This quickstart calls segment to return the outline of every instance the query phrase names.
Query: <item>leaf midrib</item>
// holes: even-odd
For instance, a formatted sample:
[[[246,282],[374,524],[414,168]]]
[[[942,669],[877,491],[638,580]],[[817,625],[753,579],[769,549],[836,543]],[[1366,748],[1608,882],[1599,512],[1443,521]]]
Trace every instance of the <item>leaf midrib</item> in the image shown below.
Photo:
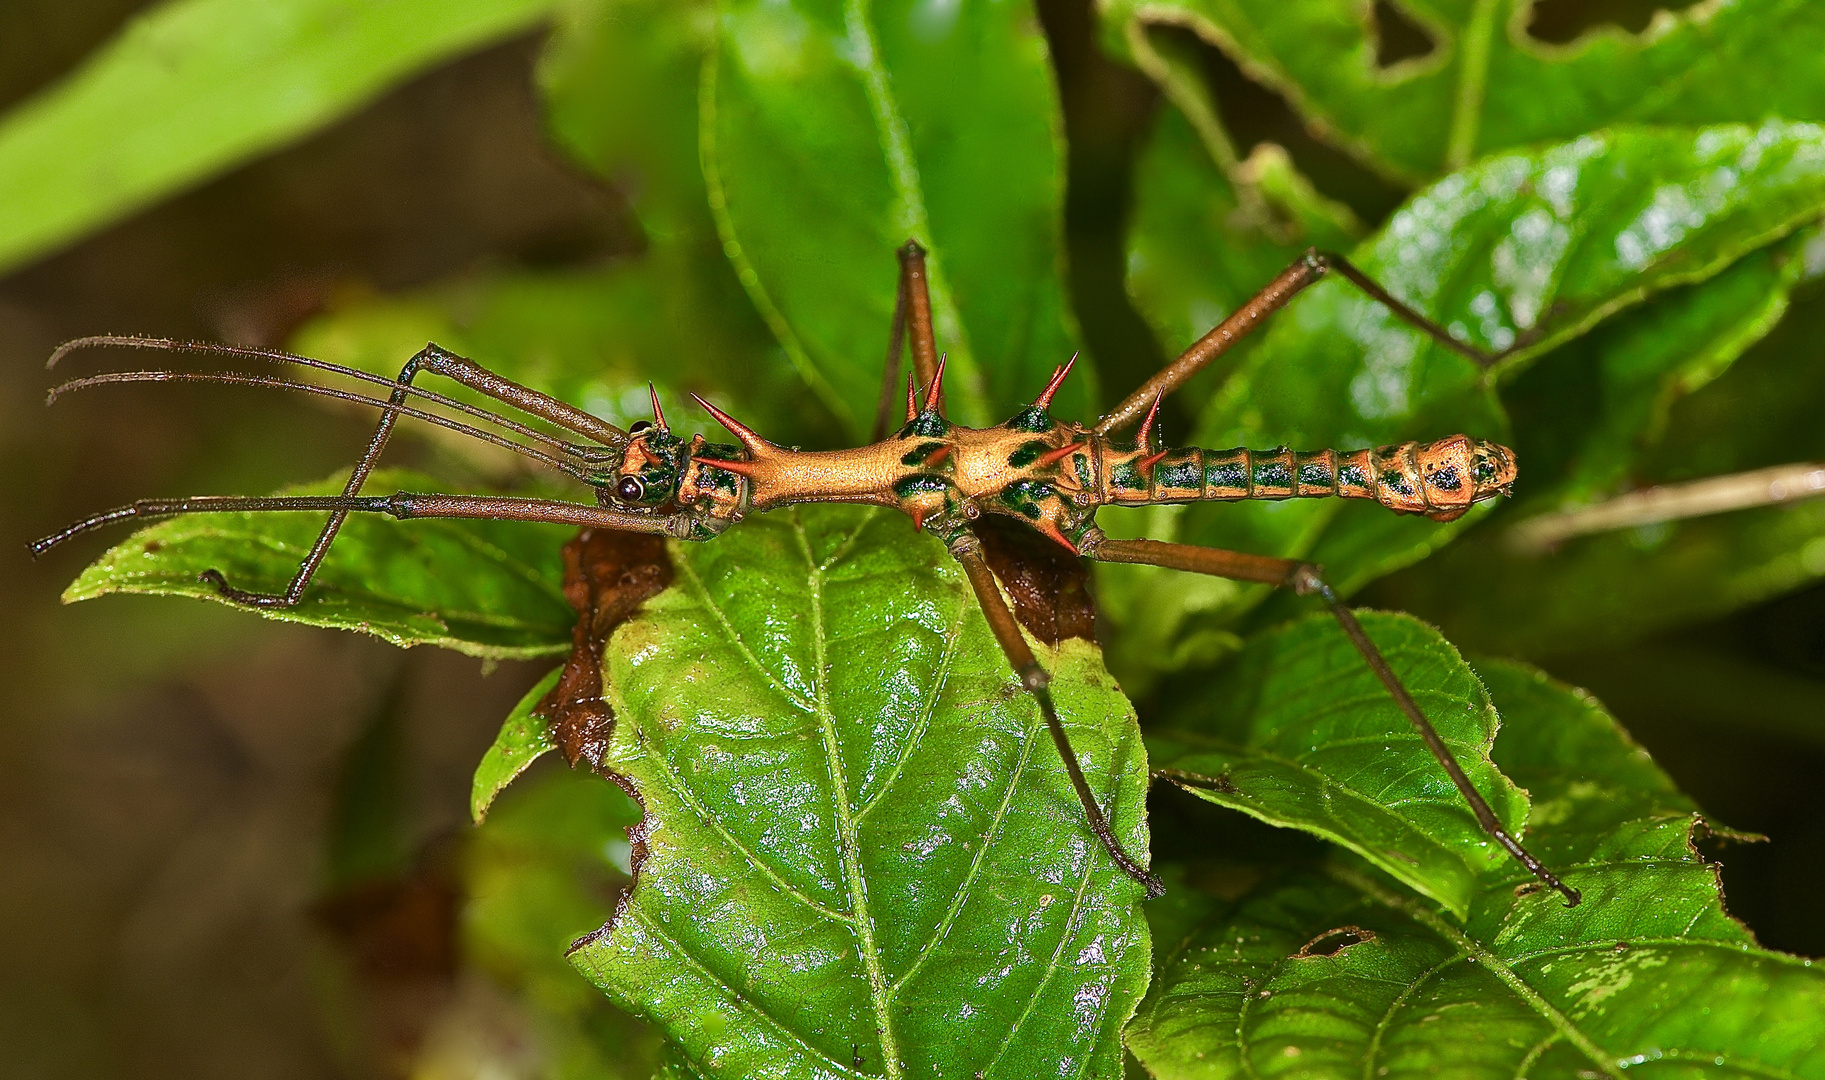
[[[795,506],[789,520],[806,562],[813,634],[815,710],[827,756],[832,790],[833,813],[841,847],[839,852],[850,903],[850,910],[877,1028],[884,1074],[889,1077],[903,1076],[889,1005],[890,994],[874,933],[858,837],[858,821],[850,804],[845,763],[829,700],[827,630],[823,606],[824,566],[815,558],[801,517]],[[865,517],[850,536],[858,535],[869,519]]]

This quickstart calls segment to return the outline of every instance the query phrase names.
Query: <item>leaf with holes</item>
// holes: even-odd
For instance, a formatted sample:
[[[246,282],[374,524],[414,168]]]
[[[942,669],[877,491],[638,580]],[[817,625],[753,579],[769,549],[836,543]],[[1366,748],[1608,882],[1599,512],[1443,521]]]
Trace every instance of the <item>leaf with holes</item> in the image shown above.
[[[1494,749],[1497,762],[1534,792],[1530,837],[1544,860],[1566,868],[1587,899],[1570,910],[1508,866],[1494,866],[1478,883],[1468,919],[1458,923],[1350,861],[1267,869],[1255,886],[1226,901],[1186,887],[1158,945],[1159,977],[1129,1030],[1128,1044],[1156,1078],[1285,1075],[1350,1078],[1440,1071],[1466,1077],[1621,1075],[1644,1062],[1689,1075],[1825,1076],[1816,1018],[1825,1010],[1825,968],[1763,949],[1723,910],[1714,869],[1695,852],[1690,840],[1705,827],[1692,806],[1591,699],[1515,664],[1479,665],[1506,723]]]
[[[947,396],[959,421],[983,424],[1033,395],[1075,348],[1061,272],[1062,125],[1045,42],[1032,12],[1019,4],[823,4],[743,0],[719,11],[716,55],[705,71],[703,153],[710,203],[742,279],[800,371],[858,436],[871,427],[893,307],[896,267],[889,253],[911,236],[931,248],[930,279],[937,343],[949,356]],[[1092,378],[1067,383],[1058,400],[1065,416],[1090,413]]]
[[[617,722],[604,765],[629,779],[644,805],[636,888],[611,922],[573,953],[573,962],[618,1003],[658,1024],[703,1076],[1121,1075],[1120,1029],[1146,984],[1148,956],[1140,886],[1118,870],[1090,832],[1037,709],[1010,671],[956,566],[938,542],[912,534],[899,516],[862,508],[808,506],[749,519],[711,545],[673,545],[676,581],[614,633],[604,667]],[[1145,851],[1145,760],[1134,717],[1088,642],[1070,640],[1041,654],[1055,673],[1054,692],[1091,785],[1129,850]]]
[[[1149,757],[1160,774],[1201,799],[1240,810],[1275,825],[1299,828],[1342,844],[1456,912],[1466,911],[1479,876],[1509,860],[1479,825],[1451,780],[1335,622],[1322,614],[1256,637],[1170,725],[1148,733]],[[1437,633],[1410,617],[1365,612],[1362,623],[1497,815],[1512,832],[1526,815],[1526,796],[1489,763],[1488,750],[1498,718],[1475,674]]]
[[[1398,320],[1387,309],[1340,280],[1321,283],[1277,315],[1210,407],[1190,441],[1205,446],[1359,447],[1456,433],[1506,440],[1508,423],[1493,382],[1514,377],[1543,351],[1580,337],[1605,318],[1657,291],[1708,279],[1825,211],[1825,127],[1771,122],[1759,128],[1617,129],[1561,145],[1485,159],[1417,195],[1351,258],[1392,292],[1486,352],[1507,351],[1492,375]],[[1474,514],[1451,526],[1389,514],[1372,505],[1310,500],[1228,506],[1207,504],[1148,514],[1151,536],[1307,559],[1330,566],[1335,584],[1344,593],[1421,558],[1476,520]],[[1108,575],[1116,614],[1140,610],[1166,626],[1227,627],[1266,594],[1258,585],[1207,588],[1194,611],[1168,574],[1124,569]],[[1766,301],[1753,291],[1736,302],[1765,316]]]
[[[351,514],[304,598],[293,608],[257,609],[266,618],[370,633],[400,646],[433,644],[477,656],[506,659],[562,654],[569,648],[574,613],[563,596],[559,549],[570,529],[514,522],[449,520],[399,521],[378,514]],[[212,586],[197,579],[202,570],[219,569],[234,587],[265,593],[283,593],[319,533],[325,516],[317,513],[224,513],[187,515],[140,530],[89,567],[63,593],[66,603],[117,593],[187,596],[227,603]],[[435,479],[399,470],[376,470],[366,483],[366,493],[440,490]],[[298,495],[340,494],[347,475],[279,492]]]
[[[1622,123],[1703,124],[1759,121],[1768,116],[1825,121],[1825,95],[1818,80],[1793,76],[1812,69],[1825,43],[1825,15],[1809,0],[1708,3],[1666,16],[1639,37],[1611,26],[1588,34],[1566,47],[1530,38],[1525,25],[1533,4],[1492,0],[1443,4],[1433,0],[1394,0],[1393,5],[1430,40],[1430,52],[1383,67],[1378,59],[1379,30],[1370,4],[1317,2],[1292,5],[1268,0],[1103,0],[1105,39],[1150,72],[1160,65],[1151,25],[1185,26],[1219,47],[1256,79],[1278,90],[1309,123],[1390,177],[1422,183],[1496,150],[1569,138],[1599,127]]]

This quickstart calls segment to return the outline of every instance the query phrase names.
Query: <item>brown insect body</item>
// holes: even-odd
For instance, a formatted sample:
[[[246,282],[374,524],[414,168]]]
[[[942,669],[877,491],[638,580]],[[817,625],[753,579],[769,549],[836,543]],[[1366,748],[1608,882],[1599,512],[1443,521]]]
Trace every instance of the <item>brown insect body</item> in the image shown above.
[[[1287,450],[1172,448],[1154,451],[1149,444],[1151,417],[1136,441],[1122,442],[1052,418],[1038,402],[1000,426],[979,429],[950,424],[934,407],[913,414],[902,429],[885,440],[850,449],[805,452],[772,445],[718,410],[715,414],[741,441],[741,448],[710,444],[699,434],[685,444],[657,426],[632,434],[619,475],[639,477],[643,494],[633,505],[667,502],[689,510],[702,524],[696,535],[707,539],[750,512],[809,502],[846,502],[896,507],[949,543],[986,512],[1015,517],[1077,554],[1099,506],[1337,496],[1373,500],[1391,509],[1447,521],[1460,517],[1473,503],[1505,494],[1517,476],[1513,453],[1499,445],[1458,434],[1432,443],[1409,442],[1372,450],[1298,452]],[[666,465],[676,467],[677,483],[669,498],[657,498]]]

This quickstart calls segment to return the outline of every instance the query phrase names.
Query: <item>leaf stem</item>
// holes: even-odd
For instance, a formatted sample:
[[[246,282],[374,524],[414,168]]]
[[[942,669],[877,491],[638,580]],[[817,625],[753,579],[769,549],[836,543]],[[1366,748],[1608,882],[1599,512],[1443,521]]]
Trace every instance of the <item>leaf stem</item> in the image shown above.
[[[1477,0],[1461,36],[1457,89],[1444,163],[1448,170],[1460,169],[1469,163],[1475,155],[1487,83],[1489,63],[1497,12],[1501,0]]]

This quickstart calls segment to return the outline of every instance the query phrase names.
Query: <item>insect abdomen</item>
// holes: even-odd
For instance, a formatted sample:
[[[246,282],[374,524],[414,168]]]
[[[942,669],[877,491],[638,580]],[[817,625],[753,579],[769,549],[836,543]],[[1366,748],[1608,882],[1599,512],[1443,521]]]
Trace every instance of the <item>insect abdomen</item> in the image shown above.
[[[1110,453],[1106,502],[1117,504],[1173,503],[1338,496],[1373,500],[1395,511],[1425,513],[1444,520],[1460,515],[1476,495],[1468,467],[1472,450],[1500,450],[1507,472],[1498,480],[1512,482],[1512,460],[1503,449],[1457,436],[1429,444],[1410,442],[1373,449],[1296,452],[1284,447],[1269,450],[1181,448],[1150,455],[1139,451]],[[1461,488],[1448,478],[1461,475]]]

